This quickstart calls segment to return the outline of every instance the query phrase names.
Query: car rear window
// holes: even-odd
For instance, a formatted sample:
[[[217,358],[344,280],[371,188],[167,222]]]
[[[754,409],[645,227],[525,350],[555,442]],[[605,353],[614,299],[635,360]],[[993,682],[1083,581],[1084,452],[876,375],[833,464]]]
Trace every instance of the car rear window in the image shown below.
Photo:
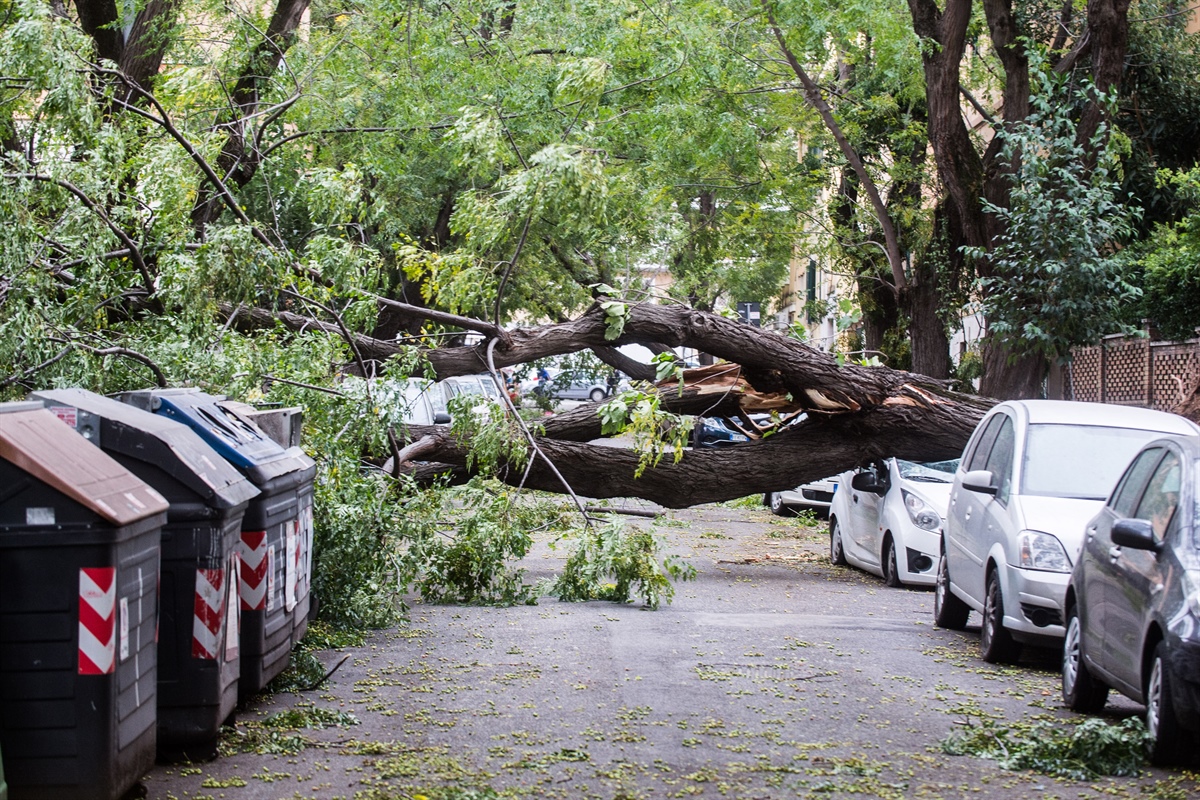
[[[1094,426],[1050,424],[1029,425],[1023,461],[1021,493],[1027,495],[1090,499],[1106,499],[1130,461],[1144,444],[1163,435],[1160,431]]]

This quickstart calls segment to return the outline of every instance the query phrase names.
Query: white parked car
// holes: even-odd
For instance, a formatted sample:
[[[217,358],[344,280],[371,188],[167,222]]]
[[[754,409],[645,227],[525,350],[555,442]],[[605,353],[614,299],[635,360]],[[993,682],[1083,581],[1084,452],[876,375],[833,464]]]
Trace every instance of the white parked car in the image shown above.
[[[838,476],[828,478],[801,485],[793,489],[779,492],[769,492],[764,495],[763,501],[774,514],[782,516],[790,514],[794,509],[808,509],[827,513],[838,487]]]
[[[833,564],[849,564],[882,577],[889,586],[934,584],[941,535],[952,483],[958,460],[918,463],[890,458],[873,460],[866,467],[841,473],[830,510],[830,553]]]
[[[1101,508],[1128,463],[1144,444],[1164,434],[1197,434],[1200,428],[1178,415],[1133,407],[1067,401],[1029,400],[1000,403],[980,422],[967,445],[952,487],[935,592],[935,623],[941,627],[962,629],[971,610],[982,613],[981,650],[985,662],[1013,662],[1024,644],[1057,646],[1064,634],[1062,606],[1073,565],[1081,549],[1086,524]]]

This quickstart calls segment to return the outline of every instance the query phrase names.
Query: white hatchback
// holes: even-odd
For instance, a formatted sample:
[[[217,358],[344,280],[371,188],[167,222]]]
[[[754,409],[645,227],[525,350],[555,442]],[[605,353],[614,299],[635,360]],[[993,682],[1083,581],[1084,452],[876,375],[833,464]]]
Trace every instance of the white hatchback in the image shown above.
[[[942,528],[957,460],[921,463],[890,458],[885,460],[875,459],[863,468],[842,473],[837,480],[838,487],[830,508],[830,553],[833,564],[849,564],[882,577],[889,586],[934,584]]]
[[[1200,427],[1177,415],[1133,407],[1069,401],[1027,400],[1000,403],[983,418],[968,442],[951,491],[934,598],[935,623],[941,627],[962,629],[971,610],[982,613],[981,650],[985,662],[1011,662],[1018,657],[1022,643],[1057,646],[1064,634],[1062,606],[1070,574],[1081,547],[1086,523],[1097,513],[1130,460],[1144,444],[1164,434],[1200,434]]]

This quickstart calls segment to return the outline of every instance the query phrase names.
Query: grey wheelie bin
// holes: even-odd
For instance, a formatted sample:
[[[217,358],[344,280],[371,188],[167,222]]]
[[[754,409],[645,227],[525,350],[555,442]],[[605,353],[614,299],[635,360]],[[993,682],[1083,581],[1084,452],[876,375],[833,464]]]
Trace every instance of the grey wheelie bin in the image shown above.
[[[153,765],[155,758],[159,538],[169,504],[160,494],[100,450],[92,446],[37,403],[0,404],[0,741],[11,800],[117,798],[134,786]]]
[[[238,550],[240,559],[239,590],[241,612],[239,701],[248,700],[287,667],[296,625],[297,602],[295,598],[300,522],[298,487],[308,477],[307,464],[298,450],[285,450],[242,416],[217,404],[221,398],[193,389],[157,389],[122,393],[117,399],[186,424],[261,491],[259,496],[250,501],[243,518]]]
[[[244,511],[259,491],[190,428],[178,422],[79,388],[32,393],[30,399],[42,402],[52,413],[166,497],[171,506],[161,536],[162,549],[158,673],[158,712],[157,735],[159,757],[168,760],[203,760],[215,757],[220,725],[236,708],[240,670],[239,646],[238,549]]]

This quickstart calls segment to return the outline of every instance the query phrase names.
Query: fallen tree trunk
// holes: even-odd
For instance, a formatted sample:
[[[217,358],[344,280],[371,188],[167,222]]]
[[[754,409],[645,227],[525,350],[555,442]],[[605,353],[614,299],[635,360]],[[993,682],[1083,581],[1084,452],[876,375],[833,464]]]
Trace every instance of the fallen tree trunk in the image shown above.
[[[629,448],[588,444],[602,435],[597,403],[546,418],[536,444],[576,493],[593,498],[640,497],[672,508],[791,488],[847,470],[875,456],[924,461],[957,458],[977,423],[995,401],[951,391],[940,381],[888,368],[838,364],[834,357],[780,334],[680,306],[640,304],[628,307],[624,328],[615,340],[606,339],[607,319],[599,305],[569,322],[508,331],[491,345],[490,362],[496,369],[584,349],[605,350],[623,344],[693,348],[741,366],[705,368],[679,391],[670,380],[657,387],[662,408],[679,414],[733,418],[759,409],[806,415],[776,435],[721,449],[688,449],[677,464],[668,456],[637,478],[639,454]],[[466,447],[440,426],[409,428],[408,441],[421,441],[421,457],[430,463],[401,465],[402,470],[423,483],[448,473],[455,482],[470,478]],[[429,349],[423,353],[438,377],[479,373],[489,369],[489,339],[474,345]],[[317,330],[341,336],[339,325],[293,314],[252,309],[227,309],[235,325],[254,327],[283,325],[293,330]],[[511,464],[501,470],[501,480],[549,491],[564,492],[563,483],[539,457],[528,472]],[[402,351],[402,345],[353,334],[351,342],[364,359],[385,359]]]
[[[968,408],[943,404],[931,407],[891,406],[844,416],[805,421],[762,440],[715,449],[688,449],[677,464],[667,455],[660,464],[635,478],[639,457],[632,449],[539,437],[536,443],[577,493],[590,498],[636,497],[674,508],[732,499],[762,492],[785,490],[850,469],[873,457],[897,457],[910,460],[931,461],[958,457],[981,415]],[[444,429],[416,427],[409,432],[414,438],[435,437],[439,443],[425,453],[434,463],[410,466],[406,471],[422,484],[448,474],[452,482],[462,482],[472,474],[466,468],[467,450]],[[525,487],[555,492],[564,491],[561,482],[544,463],[536,459],[524,482]],[[524,465],[501,469],[499,479],[516,486],[525,475]]]

